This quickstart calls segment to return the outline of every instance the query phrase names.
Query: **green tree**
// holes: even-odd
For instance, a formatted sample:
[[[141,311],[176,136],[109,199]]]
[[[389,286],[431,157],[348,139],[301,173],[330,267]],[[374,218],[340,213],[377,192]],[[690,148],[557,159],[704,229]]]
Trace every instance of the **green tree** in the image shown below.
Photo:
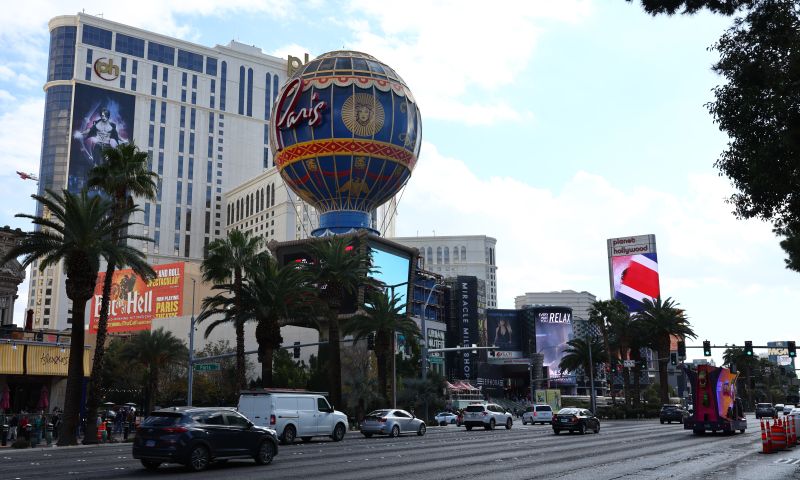
[[[25,268],[37,260],[40,271],[63,262],[66,274],[65,284],[67,297],[72,301],[72,324],[70,340],[70,354],[64,410],[63,434],[59,436],[58,445],[73,445],[77,443],[76,433],[83,383],[83,363],[85,336],[84,329],[84,319],[86,304],[93,294],[101,260],[114,261],[120,264],[139,264],[144,262],[144,254],[124,244],[124,240],[143,240],[145,238],[126,234],[129,222],[117,222],[108,214],[112,207],[111,202],[98,196],[89,196],[85,190],[78,194],[73,194],[65,190],[62,194],[47,190],[46,196],[32,195],[45,212],[41,216],[21,214],[15,216],[30,219],[36,227],[34,231],[25,233],[18,244],[7,253],[0,264],[19,256],[25,256],[21,263]],[[125,216],[134,209],[130,207],[125,212]]]
[[[237,295],[232,296],[228,294],[234,286],[229,284],[219,284],[212,288],[222,293],[204,299],[202,312],[199,319],[204,320],[213,316],[218,317],[207,326],[206,336],[218,325],[230,322],[234,320],[245,322],[252,321],[256,323],[255,337],[258,343],[258,359],[262,365],[261,378],[263,387],[273,387],[273,352],[281,347],[283,341],[280,328],[290,323],[303,326],[312,326],[316,302],[315,289],[309,284],[307,272],[294,263],[281,267],[266,251],[256,255],[247,269],[247,275],[244,279]]]
[[[612,354],[610,338],[614,324],[629,318],[630,315],[625,304],[617,300],[613,299],[612,300],[598,301],[593,302],[589,309],[589,323],[598,326],[600,330],[606,352],[606,358],[610,361],[618,357]],[[612,399],[612,404],[615,403],[616,394],[614,388],[614,371],[608,375],[608,386]]]
[[[356,236],[332,236],[315,242],[310,245],[312,261],[304,265],[311,276],[311,282],[317,285],[319,298],[324,306],[325,318],[327,322],[327,334],[329,358],[327,360],[330,398],[334,404],[342,405],[342,389],[339,315],[345,296],[356,297],[360,286],[367,284],[367,276],[371,270],[369,255],[366,250],[366,245]]]
[[[716,167],[731,180],[737,191],[729,199],[738,218],[758,218],[772,222],[777,235],[785,238],[779,243],[787,254],[786,267],[800,272],[800,194],[796,186],[800,183],[800,91],[797,87],[800,82],[800,12],[796,0],[641,0],[646,12],[653,14],[693,13],[703,8],[724,15],[743,13],[711,48],[719,53],[719,61],[711,68],[727,82],[714,88],[716,100],[706,105],[719,127],[730,138],[727,148],[716,161]]]
[[[222,321],[213,321],[206,331],[206,336],[217,326],[227,323],[233,323],[236,335],[236,349],[237,369],[236,376],[240,390],[247,387],[245,365],[244,324],[246,320],[241,314],[242,310],[241,306],[242,292],[245,275],[252,266],[263,244],[262,238],[235,229],[228,232],[226,238],[215,240],[209,244],[208,253],[201,266],[204,282],[214,282],[219,288],[215,288],[219,292],[214,296],[221,297],[230,296],[233,300],[231,310],[227,312]],[[208,319],[216,312],[210,313],[217,301],[213,296],[203,299],[203,309],[198,317],[198,323]]]
[[[444,396],[445,386],[445,379],[435,371],[431,371],[429,375],[426,379],[416,378],[403,378],[401,381],[402,390],[398,391],[398,403],[416,416],[424,420],[422,413],[427,404],[429,410],[438,411],[444,408],[446,401]]]
[[[633,359],[632,354],[632,350],[641,348],[643,344],[641,340],[644,336],[644,332],[638,327],[637,322],[634,318],[628,315],[609,317],[609,338],[610,348],[618,354],[620,361],[629,360]],[[631,406],[633,395],[631,391],[630,378],[630,368],[624,368],[622,374],[626,405]]]
[[[559,363],[559,368],[561,372],[567,371],[572,373],[581,369],[588,380],[589,373],[594,371],[596,365],[607,361],[606,352],[601,339],[596,337],[590,337],[587,339],[578,337],[568,341],[562,357]]]
[[[273,370],[272,385],[280,387],[306,389],[309,377],[309,370],[303,361],[295,361],[289,351],[283,348],[278,348],[273,351]]]
[[[235,356],[216,359],[212,362],[219,363],[220,369],[216,371],[200,372],[195,372],[193,379],[193,404],[200,406],[236,405],[238,401],[238,385],[236,375],[236,361]],[[206,343],[201,351],[197,353],[197,358],[235,353],[235,349],[228,340],[217,340],[219,341]],[[185,378],[180,378],[184,391],[186,387]]]
[[[669,403],[668,378],[667,366],[668,362],[672,337],[687,338],[697,338],[683,309],[678,308],[679,304],[670,297],[663,301],[660,297],[654,300],[644,299],[643,304],[643,310],[636,314],[637,319],[642,322],[646,327],[649,346],[658,352],[658,360],[659,380],[662,404]]]
[[[158,175],[148,169],[148,154],[140,151],[133,142],[103,149],[104,162],[93,168],[89,171],[88,183],[90,187],[97,187],[113,201],[110,214],[114,222],[127,222],[134,206],[134,197],[140,197],[149,200],[154,200],[156,196]],[[87,418],[96,418],[102,394],[100,377],[103,367],[113,273],[119,267],[126,266],[111,259],[107,263],[103,285],[92,370],[87,397]],[[138,276],[146,279],[155,276],[152,268],[144,260],[128,264]],[[96,422],[88,422],[84,443],[97,443]],[[120,242],[117,234],[112,237],[112,241]]]
[[[375,347],[374,351],[377,361],[377,367],[379,394],[389,403],[394,393],[388,387],[388,377],[393,353],[396,349],[395,344],[396,332],[404,335],[407,341],[416,342],[422,337],[418,326],[403,312],[406,306],[400,303],[401,299],[397,296],[389,297],[385,292],[372,291],[364,307],[364,313],[356,316],[346,322],[344,329],[344,333],[353,335],[356,341],[366,337],[371,334],[375,333]]]
[[[147,370],[147,402],[144,413],[149,414],[152,410],[159,393],[159,382],[161,372],[173,365],[184,362],[189,352],[183,342],[161,327],[154,331],[146,330],[138,332],[130,338],[124,347],[122,356],[129,361],[144,366]]]

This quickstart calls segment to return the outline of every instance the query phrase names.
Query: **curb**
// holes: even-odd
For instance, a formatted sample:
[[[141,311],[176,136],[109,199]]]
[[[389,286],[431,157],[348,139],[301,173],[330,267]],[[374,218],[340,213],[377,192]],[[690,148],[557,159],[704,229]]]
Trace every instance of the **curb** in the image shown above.
[[[57,450],[74,449],[79,449],[100,448],[128,446],[133,444],[130,442],[117,442],[115,443],[106,443],[85,445],[79,444],[80,445],[62,446],[60,447],[55,444],[49,446],[39,446],[31,448],[14,448],[9,446],[5,447],[0,447],[0,455],[6,455],[10,453],[27,452],[49,452]]]

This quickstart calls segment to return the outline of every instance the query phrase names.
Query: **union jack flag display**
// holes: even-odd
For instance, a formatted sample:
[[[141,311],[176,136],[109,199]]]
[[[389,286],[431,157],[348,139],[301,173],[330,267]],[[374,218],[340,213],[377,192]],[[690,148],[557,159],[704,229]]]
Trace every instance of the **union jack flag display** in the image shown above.
[[[612,262],[614,289],[614,298],[626,304],[631,312],[642,311],[644,299],[655,300],[660,294],[657,254],[654,252],[632,255],[612,257]]]

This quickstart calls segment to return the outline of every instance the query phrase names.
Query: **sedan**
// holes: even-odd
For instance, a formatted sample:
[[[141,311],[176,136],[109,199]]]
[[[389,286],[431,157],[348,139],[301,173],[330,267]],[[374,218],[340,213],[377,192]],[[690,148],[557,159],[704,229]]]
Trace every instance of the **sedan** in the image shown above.
[[[598,418],[594,416],[592,412],[586,409],[568,407],[560,410],[554,415],[551,423],[554,432],[557,436],[562,430],[566,430],[571,433],[575,431],[581,434],[585,434],[588,429],[595,433],[599,433],[600,427],[600,422]]]
[[[445,426],[448,424],[457,424],[457,414],[450,412],[440,412],[435,416],[435,420],[439,426]]]
[[[246,418],[232,409],[213,408],[175,407],[154,412],[146,418],[137,430],[133,445],[133,458],[140,460],[143,466],[149,470],[155,470],[163,463],[180,463],[194,471],[204,470],[211,462],[221,462],[235,458],[253,458],[258,465],[270,464],[278,451],[278,441],[275,431],[267,428],[255,426]]]
[[[381,410],[376,410],[368,414],[361,423],[361,431],[364,436],[368,438],[375,434],[386,435],[390,437],[396,437],[403,433],[415,433],[420,436],[424,435],[426,431],[425,422],[406,411],[395,409],[383,409]]]

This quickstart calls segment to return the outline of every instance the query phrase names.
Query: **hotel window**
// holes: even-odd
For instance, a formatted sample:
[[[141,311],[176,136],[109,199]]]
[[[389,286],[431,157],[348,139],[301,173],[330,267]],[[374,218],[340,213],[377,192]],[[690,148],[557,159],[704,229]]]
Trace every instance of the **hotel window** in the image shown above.
[[[160,109],[160,123],[162,124],[166,124],[166,110],[167,106],[166,102],[161,102]]]
[[[86,58],[86,62],[87,64],[91,64],[92,63],[93,51],[92,49],[87,49]]]
[[[136,60],[132,60],[132,75],[137,75],[138,73],[138,61]]]
[[[192,75],[192,89],[196,89],[197,87],[197,75]]]
[[[115,51],[120,53],[132,55],[140,58],[144,58],[144,47],[145,43],[144,40],[118,33],[116,35]],[[136,61],[134,61],[133,74],[136,74]]]
[[[239,85],[238,108],[238,112],[240,115],[244,115],[245,97],[245,67],[240,65],[239,74]]]
[[[120,68],[122,72],[126,72],[127,68],[127,58],[123,57],[121,60],[121,66]],[[134,74],[135,76],[135,73]]]
[[[147,57],[149,60],[170,65],[174,65],[174,48],[151,41],[148,42]]]
[[[220,109],[224,111],[226,110],[226,91],[227,69],[227,64],[224,60],[221,64],[221,70],[220,93]]]
[[[83,27],[82,42],[91,45],[110,50],[112,43],[112,32],[104,29],[92,26],[84,23]]]
[[[247,116],[252,116],[253,90],[253,69],[248,67],[247,86]]]
[[[182,87],[186,87],[187,83],[187,74],[186,72],[182,72],[181,77],[181,85]]]
[[[153,65],[152,68],[152,80],[157,80],[158,68],[156,65]]]
[[[203,56],[195,53],[179,49],[178,50],[178,67],[183,68],[201,73],[203,72]]]
[[[217,59],[212,57],[206,57],[206,74],[212,76],[216,76],[217,74]]]
[[[131,80],[131,90],[136,91],[137,89],[137,79],[138,78],[134,77]]]

